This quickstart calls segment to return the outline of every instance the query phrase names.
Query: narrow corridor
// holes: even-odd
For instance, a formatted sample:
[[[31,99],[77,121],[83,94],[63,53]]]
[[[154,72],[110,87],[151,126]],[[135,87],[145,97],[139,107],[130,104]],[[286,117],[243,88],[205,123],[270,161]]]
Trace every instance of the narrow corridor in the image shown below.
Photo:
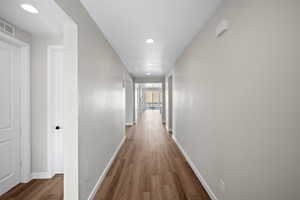
[[[165,129],[161,121],[161,116],[158,110],[146,110],[136,125],[127,129],[127,138],[116,158],[101,187],[97,193],[94,200],[183,200],[206,200],[210,199],[174,142]]]

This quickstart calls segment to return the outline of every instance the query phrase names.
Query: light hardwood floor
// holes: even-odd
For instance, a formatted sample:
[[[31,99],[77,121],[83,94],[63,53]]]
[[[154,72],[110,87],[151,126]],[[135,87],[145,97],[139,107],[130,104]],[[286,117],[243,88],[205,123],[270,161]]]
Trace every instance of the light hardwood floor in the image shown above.
[[[20,184],[15,187],[0,197],[0,200],[63,200],[63,175],[57,175],[53,178],[48,180],[44,179],[39,179],[33,180],[28,183],[24,184]]]
[[[159,111],[146,111],[136,125],[127,129],[127,138],[116,158],[112,166],[98,191],[94,200],[208,200],[210,199],[176,145],[161,123],[161,116]]]
[[[127,128],[127,138],[96,195],[95,200],[210,200],[197,178],[172,139],[161,123],[161,116],[159,111],[146,111],[141,117],[137,125]],[[7,193],[0,197],[0,200],[63,200],[63,175],[56,175],[53,179],[47,180],[33,180],[26,184],[20,184]]]

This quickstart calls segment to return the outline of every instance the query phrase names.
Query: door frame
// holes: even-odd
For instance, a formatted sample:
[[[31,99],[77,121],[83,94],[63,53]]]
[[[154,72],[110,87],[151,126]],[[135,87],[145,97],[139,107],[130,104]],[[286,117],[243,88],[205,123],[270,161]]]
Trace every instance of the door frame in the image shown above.
[[[125,126],[133,126],[134,124],[134,89],[134,82],[130,79],[128,79],[124,81],[125,89]],[[129,121],[128,119],[129,116]]]
[[[53,144],[54,138],[52,133],[51,135],[51,125],[50,116],[52,116],[52,111],[51,107],[49,103],[47,103],[47,141],[48,149],[47,147],[48,165],[48,177],[46,178],[52,178],[56,173],[54,170],[54,162],[53,158],[54,148],[54,142]],[[52,86],[50,74],[51,66],[51,61],[50,57],[53,51],[58,50],[62,50],[64,49],[63,45],[48,45],[47,50],[47,102],[49,102],[50,97],[51,93],[52,89],[51,91]]]
[[[168,131],[173,134],[174,130],[174,122],[173,118],[174,120],[173,111],[173,75],[171,75],[173,74],[169,75],[167,79],[168,83]]]
[[[30,91],[30,47],[29,43],[20,40],[16,38],[6,34],[0,31],[0,40],[8,43],[15,46],[20,49],[21,56],[20,75],[21,80],[20,81],[20,140],[20,166],[21,164],[20,171],[20,182],[25,183],[29,182],[32,178],[31,171],[31,114]]]

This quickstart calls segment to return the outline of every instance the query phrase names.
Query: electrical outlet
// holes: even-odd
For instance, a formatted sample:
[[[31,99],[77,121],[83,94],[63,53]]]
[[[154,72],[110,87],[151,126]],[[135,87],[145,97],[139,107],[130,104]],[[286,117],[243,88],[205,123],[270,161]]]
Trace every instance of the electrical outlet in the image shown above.
[[[219,181],[219,186],[220,190],[224,195],[226,188],[225,187],[225,183],[221,178]]]

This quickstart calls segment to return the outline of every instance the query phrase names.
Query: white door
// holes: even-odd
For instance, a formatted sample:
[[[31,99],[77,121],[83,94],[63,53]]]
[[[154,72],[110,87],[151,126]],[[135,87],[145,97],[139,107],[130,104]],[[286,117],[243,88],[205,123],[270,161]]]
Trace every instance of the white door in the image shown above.
[[[20,182],[20,131],[20,91],[18,73],[20,71],[17,66],[20,66],[20,50],[12,45],[0,41],[0,195],[6,192]]]
[[[49,93],[48,97],[49,101],[48,105],[49,119],[49,127],[48,125],[50,137],[49,138],[51,142],[49,150],[50,152],[50,157],[52,157],[51,166],[52,175],[57,174],[63,173],[63,163],[64,161],[63,146],[63,89],[63,47],[54,46],[49,46],[49,65],[48,76],[49,80],[48,85]]]

